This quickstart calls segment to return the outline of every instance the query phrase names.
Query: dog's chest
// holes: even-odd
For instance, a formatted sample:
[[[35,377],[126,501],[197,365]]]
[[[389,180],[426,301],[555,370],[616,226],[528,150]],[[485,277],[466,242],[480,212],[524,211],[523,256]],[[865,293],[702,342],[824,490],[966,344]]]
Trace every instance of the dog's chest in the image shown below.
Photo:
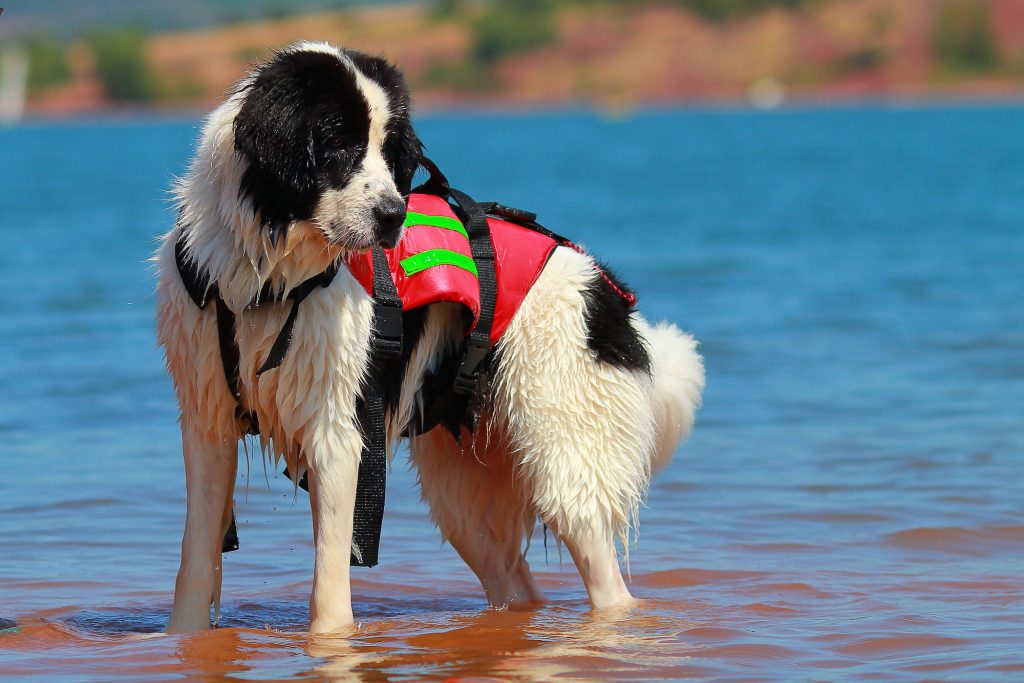
[[[294,449],[304,449],[312,431],[328,428],[324,421],[354,416],[359,387],[367,367],[372,303],[344,268],[332,286],[314,291],[298,307],[287,354],[279,366],[260,372],[286,324],[295,302],[269,302],[245,309],[236,316],[235,335],[239,357],[238,387],[240,408],[254,414],[258,421],[261,438],[273,441],[276,450],[284,456]]]

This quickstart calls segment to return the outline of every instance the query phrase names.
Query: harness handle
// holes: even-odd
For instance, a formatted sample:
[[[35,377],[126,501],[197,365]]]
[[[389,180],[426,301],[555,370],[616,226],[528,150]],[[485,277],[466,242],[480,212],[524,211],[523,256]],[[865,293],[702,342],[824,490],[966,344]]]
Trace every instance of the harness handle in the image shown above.
[[[411,191],[414,193],[429,194],[446,198],[451,197],[451,187],[447,178],[434,162],[424,155],[420,161],[420,166],[429,173],[429,178]]]

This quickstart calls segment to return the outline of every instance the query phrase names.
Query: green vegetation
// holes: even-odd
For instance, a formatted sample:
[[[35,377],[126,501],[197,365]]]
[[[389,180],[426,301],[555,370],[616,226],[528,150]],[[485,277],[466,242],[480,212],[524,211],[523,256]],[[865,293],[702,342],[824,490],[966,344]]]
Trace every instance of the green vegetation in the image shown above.
[[[490,90],[494,84],[492,66],[504,57],[530,51],[551,43],[557,38],[556,10],[559,0],[494,0],[485,8],[473,14],[468,10],[470,0],[435,0],[432,14],[435,19],[465,22],[468,26],[472,43],[470,51],[465,59],[457,61],[436,61],[429,64],[419,78],[421,84],[428,87],[448,87],[467,92]]]
[[[268,59],[272,52],[268,48],[260,47],[246,47],[234,53],[238,60],[244,64],[253,64]]]
[[[153,88],[153,97],[162,101],[171,103],[178,102],[187,102],[201,96],[206,92],[202,83],[188,76],[169,77],[165,76],[155,80]]]
[[[492,0],[474,14],[470,0],[433,0],[433,16],[438,19],[468,22],[473,47],[466,59],[457,63],[439,62],[429,65],[420,79],[425,86],[447,86],[466,91],[486,90],[493,86],[492,66],[505,57],[530,51],[554,43],[558,37],[557,10],[577,2],[589,2],[594,0]],[[714,20],[725,20],[761,11],[771,7],[800,8],[818,0],[676,0],[685,8],[703,17]],[[606,0],[623,5],[656,2],[660,0]]]
[[[29,62],[28,86],[31,91],[39,91],[68,81],[72,78],[72,73],[68,59],[65,46],[59,43],[42,39],[33,39],[27,43],[27,54]]]
[[[505,56],[524,52],[551,43],[557,35],[553,0],[497,0],[472,23],[473,46],[472,57],[486,64],[490,64]]]
[[[120,101],[147,101],[153,98],[155,94],[154,82],[144,55],[145,35],[140,29],[127,27],[93,35],[88,41],[95,59],[97,74],[107,93],[112,99]]]
[[[446,87],[466,92],[481,92],[489,90],[493,85],[493,79],[487,68],[479,62],[471,60],[464,60],[456,62],[434,61],[427,66],[417,80],[417,85],[429,88]]]
[[[984,72],[992,69],[1000,63],[988,5],[984,2],[977,0],[955,0],[944,5],[940,11],[933,30],[932,43],[936,57],[941,67],[950,72]]]
[[[558,38],[557,10],[574,2],[584,2],[588,0],[493,0],[473,17],[468,19],[470,0],[433,0],[433,14],[435,18],[469,22],[472,44],[471,52],[463,63],[432,63],[421,77],[425,85],[454,87],[463,90],[485,90],[493,84],[490,67],[505,57],[530,51],[552,43]],[[676,0],[686,8],[706,18],[722,20],[757,12],[774,6],[798,8],[815,0]],[[652,0],[610,0],[621,4],[650,2]]]
[[[457,20],[465,15],[470,5],[468,0],[434,0],[432,12],[432,16],[437,19],[450,19]]]
[[[775,7],[798,9],[809,4],[812,0],[676,0],[684,7],[697,14],[713,20],[724,20],[751,14]]]
[[[292,2],[288,0],[272,0],[269,2],[264,3],[262,10],[258,15],[273,20],[280,20],[289,18],[301,14],[302,8],[298,7]]]

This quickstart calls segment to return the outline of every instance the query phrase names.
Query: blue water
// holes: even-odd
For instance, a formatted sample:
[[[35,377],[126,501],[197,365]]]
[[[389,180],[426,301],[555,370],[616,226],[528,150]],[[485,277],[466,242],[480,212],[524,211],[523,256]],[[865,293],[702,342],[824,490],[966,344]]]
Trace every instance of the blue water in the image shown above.
[[[34,124],[0,132],[0,444],[6,445],[0,482],[0,616],[19,619],[22,632],[0,636],[0,675],[45,681],[170,679],[200,675],[407,678],[463,675],[506,680],[683,679],[777,680],[868,679],[1020,680],[1024,665],[1024,114],[1019,108],[868,108],[760,113],[737,111],[666,111],[612,121],[587,113],[423,117],[417,126],[430,154],[455,183],[479,197],[526,207],[609,262],[636,290],[647,317],[672,319],[700,339],[709,376],[695,435],[655,483],[631,559],[634,594],[648,599],[641,611],[604,624],[591,617],[572,565],[538,537],[529,556],[554,603],[529,616],[489,612],[470,574],[432,528],[402,459],[391,477],[380,568],[357,575],[355,611],[365,630],[350,643],[317,648],[303,640],[312,555],[307,500],[272,470],[242,468],[237,501],[243,550],[225,557],[224,629],[204,637],[140,639],[129,634],[161,630],[169,612],[184,512],[184,487],[174,399],[154,338],[154,275],[147,259],[174,216],[165,191],[191,154],[199,122],[151,121]],[[472,647],[483,632],[501,645]]]

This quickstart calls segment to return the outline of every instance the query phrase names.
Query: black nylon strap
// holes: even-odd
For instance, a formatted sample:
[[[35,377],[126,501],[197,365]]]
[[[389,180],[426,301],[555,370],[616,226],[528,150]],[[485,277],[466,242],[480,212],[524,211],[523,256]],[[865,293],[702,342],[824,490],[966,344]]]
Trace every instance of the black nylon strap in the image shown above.
[[[209,275],[205,270],[201,270],[195,260],[189,259],[186,254],[186,247],[183,239],[180,236],[175,245],[175,259],[180,278],[190,297],[201,310],[205,308],[211,293],[211,284],[209,280]]]
[[[269,370],[279,367],[287,354],[291,344],[301,299],[294,301],[287,317],[264,363],[256,373],[260,375]]]
[[[216,302],[216,318],[221,359],[226,382],[229,390],[236,403],[236,417],[250,432],[254,430],[255,416],[249,418],[241,405],[238,385],[239,379],[239,349],[235,341],[235,317],[215,288],[211,289]],[[233,552],[239,549],[239,542],[234,512],[232,510],[232,521],[222,540],[221,553]]]
[[[175,245],[175,260],[178,271],[187,292],[196,305],[203,311],[211,299],[215,301],[219,348],[225,380],[232,397],[237,401],[241,397],[238,387],[239,377],[239,350],[235,341],[235,316],[223,300],[215,283],[211,284],[207,273],[199,268],[195,261],[187,257],[184,241],[179,238]]]
[[[353,551],[350,557],[350,566],[374,567],[378,562],[378,557],[382,522],[385,504],[387,458],[386,453],[385,408],[377,372],[372,372],[359,405],[359,414],[364,440],[358,472],[353,522]]]
[[[225,378],[231,395],[236,401],[240,400],[240,393],[238,385],[239,379],[239,370],[240,352],[235,340],[235,325],[236,319],[234,314],[228,307],[220,295],[216,292],[214,300],[216,307],[216,318],[220,352]]]
[[[369,374],[358,409],[364,441],[358,473],[353,523],[353,552],[350,558],[350,565],[370,567],[377,565],[382,522],[385,504],[387,457],[384,390],[384,370],[388,362],[402,355],[402,302],[398,294],[386,255],[379,246],[372,249],[373,272],[372,293],[374,301],[374,315]]]
[[[373,352],[387,356],[399,356],[402,351],[402,302],[397,291],[386,255],[381,247],[373,247],[372,252],[373,273],[372,294],[374,305]]]
[[[463,359],[455,379],[454,390],[459,394],[472,395],[477,389],[481,366],[490,348],[490,336],[493,323],[497,292],[497,282],[494,262],[495,257],[486,215],[480,205],[466,194],[456,189],[451,189],[451,195],[465,216],[466,229],[469,236],[472,257],[477,266],[480,297],[480,313],[476,324],[466,341]]]
[[[281,365],[290,347],[300,304],[306,298],[318,287],[326,287],[330,285],[337,273],[341,263],[337,260],[324,272],[305,281],[292,290],[287,299],[293,302],[289,314],[264,363],[258,371],[258,375]]]
[[[236,519],[233,509],[232,512],[232,519],[229,527],[225,532],[224,538],[222,540],[222,553],[232,552],[239,549],[239,541],[236,523]]]
[[[449,197],[451,190],[448,180],[433,161],[425,156],[421,158],[420,164],[429,174],[429,179],[411,191],[415,193],[432,194],[441,197]]]

